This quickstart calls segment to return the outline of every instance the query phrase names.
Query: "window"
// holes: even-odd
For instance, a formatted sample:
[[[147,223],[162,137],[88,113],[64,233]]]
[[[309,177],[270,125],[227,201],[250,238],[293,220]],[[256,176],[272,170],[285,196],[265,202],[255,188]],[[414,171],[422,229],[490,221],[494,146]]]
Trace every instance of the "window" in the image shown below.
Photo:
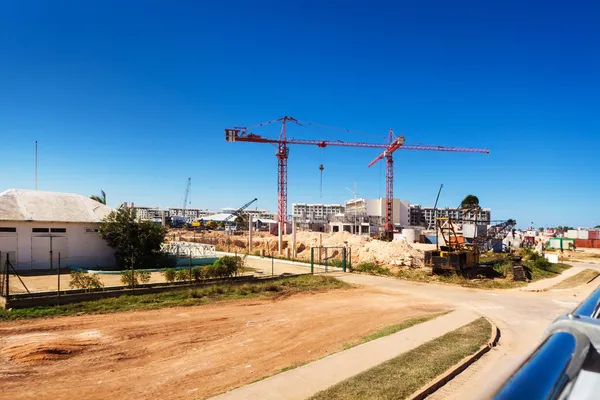
[[[35,233],[45,233],[49,232],[49,228],[32,228],[32,232]]]
[[[66,228],[52,228],[51,227],[50,232],[57,233],[66,233]]]
[[[88,233],[95,233],[99,232],[99,229],[97,228],[85,228],[85,232]]]
[[[16,227],[0,227],[0,232],[16,232]]]

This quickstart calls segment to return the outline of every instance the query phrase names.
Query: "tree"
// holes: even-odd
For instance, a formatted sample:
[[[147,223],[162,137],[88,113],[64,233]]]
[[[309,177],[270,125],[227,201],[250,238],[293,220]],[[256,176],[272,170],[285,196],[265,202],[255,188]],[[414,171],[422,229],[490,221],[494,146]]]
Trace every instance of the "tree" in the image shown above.
[[[169,257],[161,251],[161,246],[165,239],[167,231],[165,227],[148,221],[137,221],[134,209],[121,207],[106,216],[99,226],[99,236],[106,241],[108,245],[114,249],[117,266],[121,268],[137,268],[166,267],[173,263]]]
[[[96,201],[102,204],[106,205],[106,195],[105,191],[101,190],[101,195],[99,196],[95,195],[91,195],[90,198],[91,199]]]
[[[462,201],[460,205],[461,210],[462,209],[473,210],[479,209],[479,201],[478,197],[470,194],[469,193]]]
[[[600,225],[597,225],[593,228],[596,229],[600,229]]]

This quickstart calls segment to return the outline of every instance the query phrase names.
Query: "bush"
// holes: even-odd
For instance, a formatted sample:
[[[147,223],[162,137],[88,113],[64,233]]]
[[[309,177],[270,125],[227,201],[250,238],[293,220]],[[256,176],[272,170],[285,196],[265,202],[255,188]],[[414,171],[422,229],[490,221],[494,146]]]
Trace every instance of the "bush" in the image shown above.
[[[553,264],[544,258],[536,258],[536,259],[529,262],[528,266],[533,269],[538,269],[546,271],[550,270]]]
[[[140,283],[148,283],[151,278],[151,272],[144,270],[134,270],[133,276],[134,280],[134,285],[138,285]],[[123,284],[127,286],[131,286],[131,280],[132,274],[131,270],[122,270],[121,273],[121,277],[120,279]]]
[[[139,271],[135,271],[135,274],[141,283],[147,283],[150,281],[151,277],[151,272],[150,272],[146,270],[137,270]]]
[[[194,267],[192,270],[192,278],[197,282],[198,282],[205,279],[205,273],[204,269],[200,267]]]
[[[184,270],[180,270],[176,271],[175,276],[175,280],[179,282],[182,282],[190,280],[190,274],[188,269],[182,269]]]
[[[77,271],[72,271],[70,274],[70,281],[69,286],[72,288],[91,290],[92,289],[98,289],[103,287],[101,280],[95,275]]]
[[[164,277],[166,282],[170,282],[171,283],[175,281],[176,272],[175,270],[171,268],[168,268],[161,271]]]
[[[373,262],[360,262],[353,270],[360,272],[372,274],[383,275],[389,275],[390,271],[386,268],[380,266]]]

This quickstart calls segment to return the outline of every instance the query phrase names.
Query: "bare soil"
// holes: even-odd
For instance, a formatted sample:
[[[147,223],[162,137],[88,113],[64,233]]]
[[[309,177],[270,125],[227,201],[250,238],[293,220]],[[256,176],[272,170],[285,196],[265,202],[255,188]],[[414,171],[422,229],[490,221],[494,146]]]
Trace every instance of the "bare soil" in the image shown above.
[[[424,255],[422,250],[414,247],[403,240],[397,240],[389,242],[374,239],[364,235],[355,235],[347,232],[325,233],[302,231],[298,231],[296,235],[296,258],[300,259],[309,260],[311,247],[319,246],[340,247],[345,245],[351,249],[353,262],[375,262],[379,264],[412,267],[422,267]],[[169,239],[197,242],[216,245],[217,251],[223,251],[245,253],[248,248],[248,236],[246,231],[243,235],[231,235],[215,231],[209,233],[203,232],[195,233],[182,230],[171,230]],[[253,235],[253,241],[252,252],[258,252],[262,251],[266,254],[276,253],[278,248],[277,237],[263,232]],[[291,255],[292,235],[284,235],[282,243],[284,257]],[[341,248],[337,255],[330,252],[329,256],[334,259],[341,257]]]
[[[106,315],[90,315],[39,320],[0,323],[0,382],[3,398],[68,399],[82,398],[95,399],[206,398],[279,372],[284,368],[310,361],[342,349],[343,344],[355,341],[381,328],[410,318],[448,310],[444,304],[427,302],[413,296],[396,294],[391,296],[373,289],[357,289],[297,294],[285,299],[236,301],[196,307],[176,308]]]

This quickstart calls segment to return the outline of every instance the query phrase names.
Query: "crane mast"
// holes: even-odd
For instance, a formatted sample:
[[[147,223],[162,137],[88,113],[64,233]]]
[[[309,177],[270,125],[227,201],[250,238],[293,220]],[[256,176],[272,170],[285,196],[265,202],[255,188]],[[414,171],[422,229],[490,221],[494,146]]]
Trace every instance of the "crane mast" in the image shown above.
[[[191,177],[189,177],[187,182],[184,196],[183,205],[182,210],[183,208],[183,217],[186,218],[186,212],[188,201],[191,183]]]

